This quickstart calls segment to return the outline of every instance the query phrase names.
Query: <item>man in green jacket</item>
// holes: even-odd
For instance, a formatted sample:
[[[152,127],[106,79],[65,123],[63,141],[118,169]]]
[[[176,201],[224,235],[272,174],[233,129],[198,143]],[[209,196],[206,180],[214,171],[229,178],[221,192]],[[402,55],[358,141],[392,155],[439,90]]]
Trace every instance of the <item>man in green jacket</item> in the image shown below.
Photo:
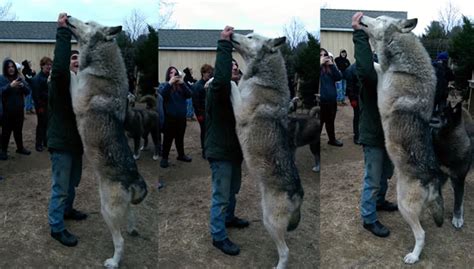
[[[73,208],[73,204],[75,196],[75,189],[81,180],[83,146],[78,132],[74,113],[73,111],[70,90],[70,86],[76,82],[76,76],[79,66],[78,51],[71,51],[71,38],[72,34],[67,25],[67,14],[61,13],[58,19],[58,24],[54,54],[54,59],[51,74],[51,79],[48,100],[48,118],[47,141],[52,167],[52,180],[51,197],[48,209],[48,218],[51,229],[51,236],[64,245],[69,246],[73,246],[77,245],[77,238],[66,229],[64,223],[64,219],[84,220],[87,215]]]
[[[230,241],[227,235],[226,227],[232,227],[243,228],[249,225],[248,221],[238,218],[234,215],[236,203],[236,195],[239,191],[241,184],[241,166],[243,159],[242,153],[235,129],[235,120],[232,105],[230,100],[231,86],[231,79],[237,82],[240,77],[237,62],[232,59],[232,44],[230,40],[233,31],[232,27],[226,26],[221,33],[221,38],[218,42],[214,79],[209,87],[206,98],[206,117],[205,154],[209,162],[212,173],[212,190],[210,220],[210,230],[214,246],[229,255],[239,255],[240,247]]]
[[[360,209],[363,222],[363,227],[379,237],[387,237],[390,233],[388,229],[378,221],[376,210],[391,211],[396,211],[398,206],[385,200],[385,196],[387,191],[387,180],[393,176],[393,165],[389,157],[385,148],[384,135],[377,103],[377,75],[374,67],[373,56],[369,41],[368,35],[361,29],[360,20],[363,15],[361,12],[356,12],[352,18],[353,36],[353,41],[355,48],[356,70],[356,74],[361,86],[359,98],[360,102],[359,137],[359,142],[363,145],[364,159],[364,178]]]

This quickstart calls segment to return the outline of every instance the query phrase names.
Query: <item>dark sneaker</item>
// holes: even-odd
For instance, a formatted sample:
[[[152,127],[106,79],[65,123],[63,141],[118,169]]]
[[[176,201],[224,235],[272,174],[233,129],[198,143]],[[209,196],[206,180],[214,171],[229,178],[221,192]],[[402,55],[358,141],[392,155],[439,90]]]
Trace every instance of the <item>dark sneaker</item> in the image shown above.
[[[248,227],[250,223],[246,220],[238,218],[239,217],[235,217],[230,221],[225,223],[226,228],[227,227],[244,228]]]
[[[44,150],[43,146],[42,145],[38,145],[35,147],[36,151],[41,152]]]
[[[30,155],[31,153],[32,152],[24,148],[20,149],[17,149],[16,152],[17,153],[24,155]]]
[[[71,211],[64,214],[64,219],[66,219],[77,220],[77,221],[86,219],[88,216],[88,215],[75,209],[72,209]]]
[[[214,246],[223,252],[228,255],[238,255],[240,252],[240,247],[235,244],[227,238],[221,241],[217,241],[213,240],[213,246]]]
[[[186,155],[182,156],[178,156],[177,159],[177,160],[185,162],[191,162],[192,160],[192,158]]]
[[[8,157],[7,153],[3,152],[0,152],[0,160],[7,160],[8,158]]]
[[[60,232],[51,232],[51,237],[55,239],[61,243],[62,244],[66,246],[72,247],[77,245],[78,241],[76,237],[65,229],[66,230],[64,230]]]
[[[399,210],[397,204],[393,203],[390,202],[385,200],[382,204],[378,204],[376,207],[376,210],[379,211],[386,211],[391,212]]]
[[[168,159],[162,159],[160,162],[160,166],[161,168],[165,168],[169,167]]]
[[[328,144],[333,146],[342,147],[343,145],[343,143],[342,142],[338,140],[333,140],[335,141],[328,141]]]
[[[371,224],[368,224],[364,223],[363,226],[365,229],[369,231],[376,236],[381,237],[385,237],[389,236],[390,232],[386,227],[377,220],[377,221]]]

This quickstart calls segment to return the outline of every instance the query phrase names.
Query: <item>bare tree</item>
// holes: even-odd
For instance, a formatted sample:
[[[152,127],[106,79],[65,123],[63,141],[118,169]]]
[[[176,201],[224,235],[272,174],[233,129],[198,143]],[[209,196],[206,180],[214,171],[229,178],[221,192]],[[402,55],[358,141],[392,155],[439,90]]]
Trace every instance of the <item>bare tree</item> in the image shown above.
[[[460,24],[461,22],[461,14],[459,8],[455,5],[453,4],[451,0],[449,0],[444,8],[439,9],[439,17],[438,21],[442,24],[446,33],[450,32],[452,28]]]
[[[140,11],[136,9],[133,9],[130,16],[124,20],[124,30],[128,32],[130,37],[132,40],[136,40],[140,35],[145,34],[149,31],[148,30],[146,20],[146,16]]]
[[[159,0],[159,8],[158,6],[159,12],[158,25],[158,29],[172,29],[177,27],[177,23],[172,20],[172,16],[174,11],[174,7],[175,3],[164,0]]]
[[[12,2],[8,1],[5,4],[1,5],[0,6],[0,20],[8,21],[12,21],[17,19],[16,15],[15,14],[10,12],[10,10],[12,6]]]
[[[283,26],[283,31],[287,39],[288,44],[291,48],[295,48],[299,45],[298,44],[307,40],[307,32],[304,25],[298,18],[294,17],[293,17],[288,25]]]

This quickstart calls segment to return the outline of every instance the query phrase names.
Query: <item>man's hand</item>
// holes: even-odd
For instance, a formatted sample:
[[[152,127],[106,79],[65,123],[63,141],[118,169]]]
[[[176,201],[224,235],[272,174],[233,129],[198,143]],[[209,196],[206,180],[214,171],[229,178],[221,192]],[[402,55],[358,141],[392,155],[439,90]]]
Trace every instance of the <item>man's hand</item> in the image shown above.
[[[58,17],[58,27],[67,27],[67,13],[60,13]]]
[[[226,40],[231,41],[231,35],[233,34],[234,28],[230,26],[226,26],[222,32],[221,32],[220,36],[222,40]]]
[[[360,21],[363,16],[363,13],[361,12],[357,12],[353,15],[352,20],[352,27],[354,30],[358,30],[362,29],[361,24],[360,26]]]

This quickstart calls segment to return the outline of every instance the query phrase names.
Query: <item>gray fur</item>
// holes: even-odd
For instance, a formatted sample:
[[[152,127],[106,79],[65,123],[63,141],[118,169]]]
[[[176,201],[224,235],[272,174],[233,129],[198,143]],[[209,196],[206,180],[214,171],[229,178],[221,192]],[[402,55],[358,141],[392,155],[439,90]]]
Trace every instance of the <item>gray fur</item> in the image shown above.
[[[284,38],[269,39],[255,34],[243,35],[233,34],[232,39],[235,48],[244,59],[247,65],[247,69],[239,83],[238,89],[233,82],[231,99],[236,119],[236,129],[246,164],[252,177],[256,178],[260,184],[262,196],[262,204],[264,224],[277,246],[279,255],[278,269],[282,269],[286,267],[288,260],[288,248],[285,241],[285,230],[292,230],[296,228],[300,219],[300,209],[303,198],[303,190],[295,163],[293,142],[290,137],[288,126],[288,110],[289,92],[284,61],[278,47],[285,42]]]
[[[450,176],[452,185],[454,192],[454,206],[452,224],[455,228],[460,229],[463,225],[464,221],[463,214],[463,201],[465,178],[470,169],[472,161],[472,143],[466,126],[471,123],[471,119],[469,113],[462,108],[462,102],[452,105],[448,103],[441,115],[441,120],[444,124],[439,129],[435,129],[433,136],[434,149],[442,166],[446,167],[448,175]]]
[[[405,256],[405,263],[415,263],[418,259],[424,244],[424,233],[419,220],[419,216],[426,203],[430,203],[435,211],[433,215],[437,224],[442,225],[444,207],[441,194],[441,187],[447,176],[442,172],[434,151],[429,123],[433,108],[436,82],[435,73],[428,55],[422,44],[414,34],[410,32],[416,25],[416,19],[410,20],[399,20],[384,16],[373,19],[364,15],[361,20],[362,29],[369,35],[370,41],[377,53],[380,65],[376,67],[378,78],[378,105],[385,137],[385,142],[388,154],[394,164],[397,177],[397,193],[400,212],[414,232],[416,243],[413,251]]]
[[[160,152],[159,133],[160,133],[159,126],[159,117],[158,113],[154,108],[156,105],[156,101],[154,97],[150,96],[145,96],[141,98],[141,102],[147,102],[147,108],[145,109],[131,107],[130,102],[128,107],[124,127],[125,131],[127,131],[127,135],[133,139],[134,145],[133,157],[138,160],[140,156],[140,144],[142,137],[144,140],[143,148],[146,148],[148,143],[148,136],[151,134],[154,145],[153,160],[158,160],[159,150]]]
[[[123,254],[123,238],[120,231],[121,224],[130,212],[130,203],[136,204],[142,201],[147,193],[147,186],[140,174],[125,136],[124,125],[126,114],[128,86],[125,66],[119,48],[113,39],[116,34],[120,32],[121,27],[104,27],[94,22],[85,23],[75,18],[69,17],[68,22],[69,27],[78,40],[80,52],[80,67],[77,86],[70,89],[79,132],[84,146],[85,152],[99,181],[101,201],[101,212],[112,234],[114,245],[114,256],[103,263],[107,267],[117,267]],[[130,228],[132,233],[135,228],[131,224]]]

